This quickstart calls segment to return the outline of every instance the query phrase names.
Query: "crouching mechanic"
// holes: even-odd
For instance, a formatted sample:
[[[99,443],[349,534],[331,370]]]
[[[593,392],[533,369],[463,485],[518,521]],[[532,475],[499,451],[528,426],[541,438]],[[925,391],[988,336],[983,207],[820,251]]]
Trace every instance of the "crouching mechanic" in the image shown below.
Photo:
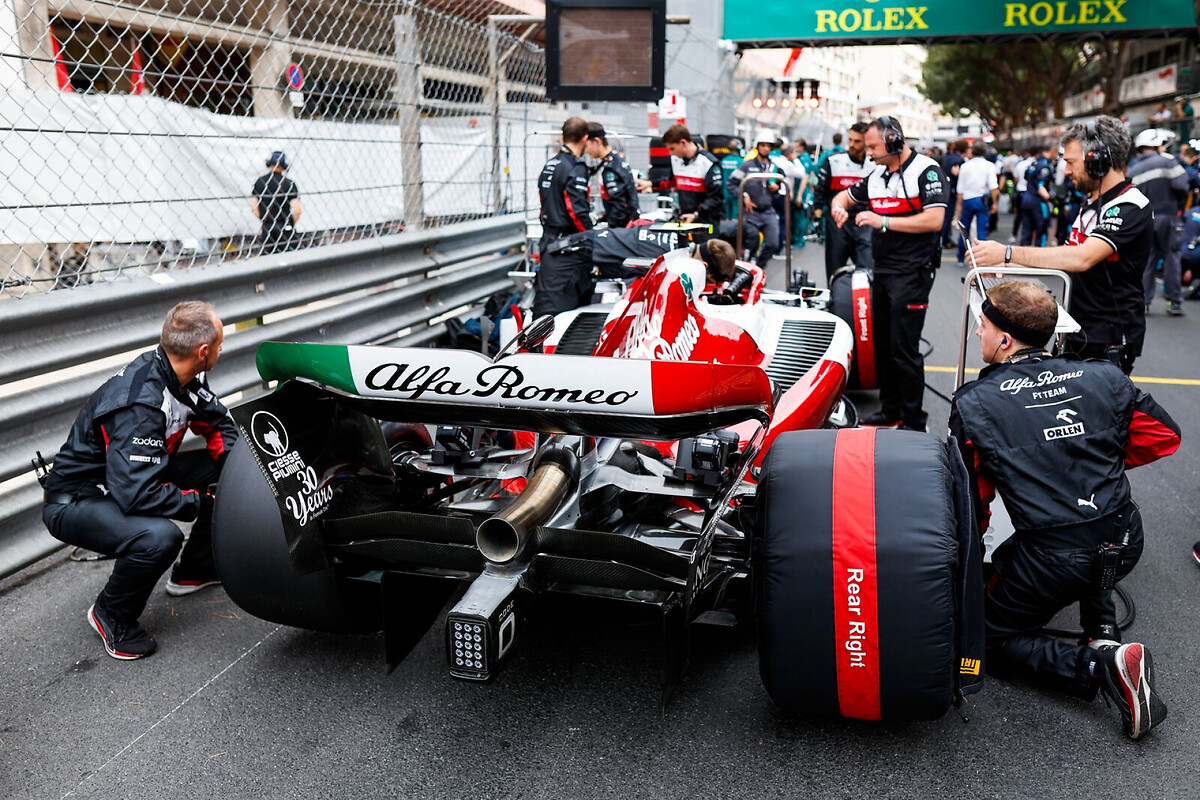
[[[1050,356],[1044,349],[1054,332],[1058,305],[1041,286],[1025,281],[1006,281],[989,290],[978,329],[983,360],[990,365],[955,393],[949,424],[970,471],[980,525],[986,529],[989,503],[999,489],[1017,532],[993,553],[995,573],[987,583],[985,605],[987,666],[992,673],[1024,675],[1089,701],[1100,691],[1120,709],[1126,733],[1135,740],[1165,719],[1166,707],[1155,692],[1153,661],[1143,643],[1120,644],[1111,589],[1136,565],[1143,548],[1142,522],[1124,471],[1174,453],[1180,444],[1180,429],[1170,416],[1109,361]],[[1072,643],[1039,632],[1059,611],[1078,600],[1085,640]]]
[[[46,493],[43,520],[52,535],[61,541],[115,557],[114,571],[87,614],[88,622],[99,635],[109,656],[128,661],[153,654],[157,643],[138,623],[155,583],[180,554],[167,586],[168,594],[179,596],[218,584],[211,544],[212,485],[238,435],[228,412],[208,387],[206,374],[218,360],[223,340],[222,324],[210,304],[192,301],[177,304],[165,318],[159,347],[138,357],[106,382],[87,400],[43,485]],[[207,450],[177,452],[187,428],[207,439]],[[170,520],[195,521],[186,545],[180,528]]]

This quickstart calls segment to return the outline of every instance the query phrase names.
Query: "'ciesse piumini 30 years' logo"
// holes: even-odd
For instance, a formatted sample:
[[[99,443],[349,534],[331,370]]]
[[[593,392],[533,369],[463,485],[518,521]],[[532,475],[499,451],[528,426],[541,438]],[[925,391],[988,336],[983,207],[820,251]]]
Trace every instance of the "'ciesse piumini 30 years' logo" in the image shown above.
[[[389,362],[374,366],[365,377],[365,386],[371,390],[394,392],[404,395],[407,400],[417,400],[430,394],[435,399],[450,399],[461,397],[604,406],[621,406],[639,394],[635,391],[570,388],[543,386],[527,383],[525,375],[518,366],[503,363],[491,365],[479,371],[474,377],[474,387],[453,376],[449,366],[412,365]]]

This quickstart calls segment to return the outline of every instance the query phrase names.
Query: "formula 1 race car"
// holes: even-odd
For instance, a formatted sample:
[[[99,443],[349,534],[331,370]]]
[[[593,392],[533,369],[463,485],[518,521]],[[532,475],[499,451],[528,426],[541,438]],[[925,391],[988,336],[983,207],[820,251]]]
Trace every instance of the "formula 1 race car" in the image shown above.
[[[387,662],[394,668],[460,592],[446,618],[444,638],[450,675],[470,681],[490,681],[511,654],[538,601],[556,594],[582,595],[659,608],[670,653],[664,668],[664,699],[683,673],[690,624],[729,618],[728,609],[749,596],[752,569],[761,583],[781,582],[769,559],[752,564],[756,482],[771,442],[794,431],[846,424],[842,402],[852,344],[848,325],[816,307],[825,299],[820,291],[805,296],[766,292],[761,269],[741,263],[731,287],[706,286],[704,265],[682,248],[659,258],[619,301],[530,322],[493,360],[473,351],[279,343],[260,345],[256,360],[263,380],[280,382],[275,392],[233,409],[246,442],[231,453],[219,486],[214,519],[214,554],[230,599],[257,617],[307,629],[337,632],[383,631]]]

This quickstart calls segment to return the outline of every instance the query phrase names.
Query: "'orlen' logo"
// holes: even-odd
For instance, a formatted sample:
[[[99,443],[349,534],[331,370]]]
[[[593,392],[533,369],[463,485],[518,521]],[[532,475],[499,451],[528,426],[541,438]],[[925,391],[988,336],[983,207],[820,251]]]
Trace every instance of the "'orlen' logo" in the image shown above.
[[[252,436],[259,449],[278,458],[288,451],[289,443],[286,429],[274,414],[266,411],[258,411],[252,416],[250,427]]]

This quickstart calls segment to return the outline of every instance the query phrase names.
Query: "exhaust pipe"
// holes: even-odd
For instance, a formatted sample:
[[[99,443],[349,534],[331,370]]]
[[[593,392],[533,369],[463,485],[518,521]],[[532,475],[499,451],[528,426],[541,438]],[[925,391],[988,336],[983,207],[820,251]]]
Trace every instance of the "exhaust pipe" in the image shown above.
[[[505,509],[480,523],[476,533],[476,544],[483,556],[493,563],[504,564],[514,559],[525,547],[533,531],[553,515],[569,495],[577,488],[580,478],[580,461],[575,451],[561,443],[545,447],[538,454],[534,471],[524,491]]]

